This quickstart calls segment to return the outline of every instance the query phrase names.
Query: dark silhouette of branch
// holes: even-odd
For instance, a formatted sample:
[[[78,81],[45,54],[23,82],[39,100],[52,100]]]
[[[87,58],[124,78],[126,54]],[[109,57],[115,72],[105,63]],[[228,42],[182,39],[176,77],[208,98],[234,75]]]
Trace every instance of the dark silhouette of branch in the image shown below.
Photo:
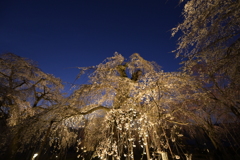
[[[117,69],[121,77],[127,77],[126,70],[127,64],[123,64],[125,65],[121,65],[117,66]]]
[[[132,76],[131,80],[135,81],[139,80],[140,76],[142,75],[142,71],[140,70],[138,70],[132,74]]]

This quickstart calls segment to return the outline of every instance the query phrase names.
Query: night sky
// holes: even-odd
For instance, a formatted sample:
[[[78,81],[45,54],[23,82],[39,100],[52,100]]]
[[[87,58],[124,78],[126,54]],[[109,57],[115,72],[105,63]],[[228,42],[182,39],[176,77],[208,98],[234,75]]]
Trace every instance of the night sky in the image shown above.
[[[181,22],[182,18],[181,14],[183,6],[178,4],[179,0],[5,0],[1,0],[0,5],[0,53],[11,52],[22,57],[25,57],[35,61],[44,72],[52,74],[67,82],[73,82],[77,75],[78,71],[75,67],[93,66],[102,62],[105,58],[113,56],[114,52],[118,52],[127,58],[134,53],[138,53],[147,60],[151,61],[155,61],[160,65],[164,71],[178,71],[180,59],[175,59],[175,54],[170,52],[176,48],[177,37],[171,38],[171,29]]]

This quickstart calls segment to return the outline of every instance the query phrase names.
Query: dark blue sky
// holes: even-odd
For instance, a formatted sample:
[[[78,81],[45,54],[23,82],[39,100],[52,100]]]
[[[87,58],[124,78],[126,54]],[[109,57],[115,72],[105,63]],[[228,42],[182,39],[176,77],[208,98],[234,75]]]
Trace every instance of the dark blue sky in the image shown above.
[[[164,71],[178,71],[180,59],[175,59],[175,55],[171,51],[175,49],[177,37],[171,38],[171,28],[175,27],[182,19],[181,15],[182,5],[178,5],[179,0],[6,0],[0,2],[0,53],[11,52],[23,57],[31,59],[37,62],[39,67],[46,73],[54,74],[56,77],[60,77],[64,81],[73,82],[79,70],[70,67],[76,67],[91,66],[99,64],[107,57],[111,57],[116,51],[127,58],[134,53],[138,53],[144,58],[150,61],[155,61],[162,66]]]

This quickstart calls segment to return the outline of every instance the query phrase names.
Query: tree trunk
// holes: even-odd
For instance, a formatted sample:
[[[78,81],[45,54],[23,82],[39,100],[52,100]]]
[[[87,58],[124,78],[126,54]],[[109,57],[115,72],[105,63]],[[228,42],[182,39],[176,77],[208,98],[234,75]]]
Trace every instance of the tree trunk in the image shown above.
[[[150,156],[148,144],[146,136],[144,139],[146,145],[145,146],[146,150],[147,160],[150,160]]]
[[[163,160],[168,160],[168,157],[167,152],[160,152],[162,159]]]
[[[18,148],[18,136],[19,138],[18,134],[17,132],[15,136],[14,134],[11,140],[10,146],[8,150],[9,150],[9,154],[8,155],[10,159],[15,160],[16,159],[16,155]]]
[[[185,154],[186,158],[186,160],[192,160],[192,154]]]
[[[36,160],[39,160],[41,156],[41,154],[46,143],[47,139],[47,138],[49,135],[53,122],[52,120],[50,123],[50,125],[47,131],[41,144],[40,145],[38,156],[37,155]]]

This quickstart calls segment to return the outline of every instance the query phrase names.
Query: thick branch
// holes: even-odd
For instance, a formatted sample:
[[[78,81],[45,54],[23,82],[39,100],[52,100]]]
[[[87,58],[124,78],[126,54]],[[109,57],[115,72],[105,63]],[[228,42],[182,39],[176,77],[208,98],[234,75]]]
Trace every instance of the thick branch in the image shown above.
[[[23,82],[15,86],[13,89],[15,89],[19,87],[20,87],[26,83],[25,79]]]
[[[94,112],[95,111],[100,110],[104,110],[108,112],[109,110],[110,112],[110,108],[109,108],[102,106],[98,106],[96,107],[84,112],[78,112],[79,114],[84,115],[90,114]]]
[[[8,78],[10,77],[4,74],[5,73],[0,72],[0,74],[1,74],[6,77]]]
[[[36,98],[35,96],[36,99],[34,103],[33,107],[36,107],[39,102],[45,95],[45,93],[43,94],[40,95],[42,96],[37,96],[35,94]]]

